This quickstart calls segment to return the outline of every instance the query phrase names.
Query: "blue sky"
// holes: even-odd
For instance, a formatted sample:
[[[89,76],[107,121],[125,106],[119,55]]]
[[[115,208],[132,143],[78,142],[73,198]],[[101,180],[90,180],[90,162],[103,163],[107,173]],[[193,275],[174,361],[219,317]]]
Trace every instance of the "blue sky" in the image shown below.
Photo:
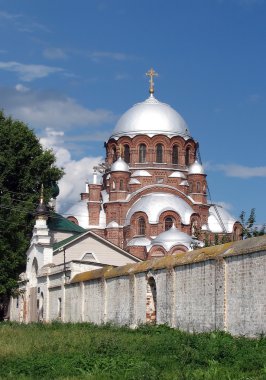
[[[238,216],[243,209],[249,212],[252,207],[256,207],[257,223],[266,223],[266,208],[265,204],[266,180],[265,146],[266,134],[266,1],[262,0],[140,0],[84,0],[8,1],[0,0],[0,106],[5,112],[28,123],[36,132],[46,146],[52,146],[57,155],[59,164],[65,167],[67,173],[61,184],[61,212],[64,208],[63,198],[68,199],[68,206],[77,199],[84,188],[83,182],[89,177],[93,165],[104,156],[103,142],[108,138],[119,116],[134,104],[148,97],[148,82],[145,73],[152,65],[159,74],[155,84],[155,97],[175,108],[185,119],[194,138],[199,141],[202,159],[205,165],[213,201],[223,202],[233,215]]]

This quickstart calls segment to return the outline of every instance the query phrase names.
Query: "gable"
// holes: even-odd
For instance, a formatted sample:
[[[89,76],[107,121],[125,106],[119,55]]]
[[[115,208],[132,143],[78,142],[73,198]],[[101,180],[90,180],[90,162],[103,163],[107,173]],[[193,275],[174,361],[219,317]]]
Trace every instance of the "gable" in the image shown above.
[[[92,261],[103,264],[117,266],[124,265],[128,263],[134,263],[140,261],[138,259],[112,244],[108,241],[89,231],[88,232],[72,236],[60,242],[53,244],[54,252],[53,261],[56,266],[64,262],[64,254],[65,256],[65,262],[76,261],[89,261],[89,255],[85,256],[87,254],[92,254]]]

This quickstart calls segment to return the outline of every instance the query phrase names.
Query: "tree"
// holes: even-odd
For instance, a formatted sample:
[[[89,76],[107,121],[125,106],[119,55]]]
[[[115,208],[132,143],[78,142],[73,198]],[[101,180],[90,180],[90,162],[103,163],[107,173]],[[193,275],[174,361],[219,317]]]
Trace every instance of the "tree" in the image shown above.
[[[45,150],[42,146],[32,130],[26,125],[9,117],[5,117],[4,113],[0,110],[0,225],[0,304],[2,304],[4,298],[8,298],[12,292],[17,286],[19,275],[25,269],[26,259],[26,252],[29,242],[33,225],[34,214],[40,195],[41,184],[43,183],[45,191],[45,200],[50,199],[54,185],[63,175],[63,170],[55,166],[55,156],[51,150]]]
[[[252,208],[249,216],[247,220],[245,211],[242,211],[240,215],[240,220],[243,227],[243,230],[242,235],[243,239],[253,237],[260,236],[265,234],[265,225],[264,225],[259,228],[255,226],[256,218],[255,208]]]

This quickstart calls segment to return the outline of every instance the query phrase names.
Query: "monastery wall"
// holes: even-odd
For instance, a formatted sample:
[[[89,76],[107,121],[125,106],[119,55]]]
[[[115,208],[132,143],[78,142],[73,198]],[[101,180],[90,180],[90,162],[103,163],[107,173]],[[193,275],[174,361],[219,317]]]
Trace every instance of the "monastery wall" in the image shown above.
[[[234,335],[242,335],[253,337],[266,332],[266,236],[260,237],[213,247],[204,248],[193,251],[115,268],[107,267],[75,275],[72,279],[66,281],[63,274],[47,275],[48,281],[44,281],[44,275],[39,283],[40,287],[47,286],[47,299],[44,304],[43,320],[47,322],[54,320],[61,320],[65,322],[91,322],[96,324],[109,323],[120,325],[128,325],[134,327],[140,324],[149,323],[167,324],[171,326],[182,330],[199,332],[217,330],[227,331]],[[14,310],[12,319],[17,319],[19,314],[15,298],[11,306]]]

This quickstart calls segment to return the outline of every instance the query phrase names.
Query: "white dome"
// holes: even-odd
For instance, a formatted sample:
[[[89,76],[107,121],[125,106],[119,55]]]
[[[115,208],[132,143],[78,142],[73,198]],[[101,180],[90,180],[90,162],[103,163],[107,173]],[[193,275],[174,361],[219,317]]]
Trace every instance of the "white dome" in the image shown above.
[[[227,233],[232,233],[234,225],[237,221],[237,220],[228,213],[223,207],[219,205],[215,205],[215,207],[213,206],[212,205],[209,209],[209,213],[208,222],[209,230],[214,233],[221,233],[225,232],[222,227],[220,220],[221,219],[225,228]],[[218,217],[217,212],[218,210],[219,215]]]
[[[80,226],[86,229],[89,227],[89,223],[88,206],[87,204],[88,200],[86,199],[84,200],[82,200],[76,203],[69,209],[64,213],[69,216],[74,216],[77,220]]]
[[[137,212],[144,212],[148,216],[149,224],[156,224],[159,222],[159,218],[162,213],[166,211],[173,211],[180,215],[182,223],[186,225],[190,224],[190,217],[194,212],[190,205],[182,199],[176,195],[171,194],[167,193],[154,193],[150,194],[144,195],[136,201],[128,211],[126,218],[125,225],[129,225],[132,215]]]
[[[112,164],[111,168],[111,172],[118,172],[116,171],[125,172],[129,172],[129,167],[127,163],[120,157]]]
[[[90,224],[89,217],[88,205],[88,201],[89,200],[86,199],[79,201],[76,203],[69,209],[63,214],[69,216],[74,216],[77,220],[80,226],[86,229],[96,226]],[[103,208],[100,210],[99,223],[98,227],[102,228],[106,226],[106,215],[104,210]]]
[[[196,159],[195,162],[192,164],[190,166],[188,170],[188,174],[190,175],[191,174],[205,174],[204,171],[203,167]]]
[[[111,137],[117,139],[122,136],[128,136],[133,137],[140,134],[144,134],[151,137],[158,134],[162,134],[171,137],[175,135],[179,135],[189,139],[190,134],[187,126],[183,118],[172,108],[168,105],[160,102],[151,95],[148,99],[135,105],[122,115],[122,116],[118,121]]]
[[[180,231],[173,225],[168,231],[165,231],[158,235],[151,243],[148,249],[148,252],[153,246],[158,245],[163,246],[168,252],[173,246],[178,245],[182,245],[189,249],[191,245],[192,241],[192,237],[187,234]]]

